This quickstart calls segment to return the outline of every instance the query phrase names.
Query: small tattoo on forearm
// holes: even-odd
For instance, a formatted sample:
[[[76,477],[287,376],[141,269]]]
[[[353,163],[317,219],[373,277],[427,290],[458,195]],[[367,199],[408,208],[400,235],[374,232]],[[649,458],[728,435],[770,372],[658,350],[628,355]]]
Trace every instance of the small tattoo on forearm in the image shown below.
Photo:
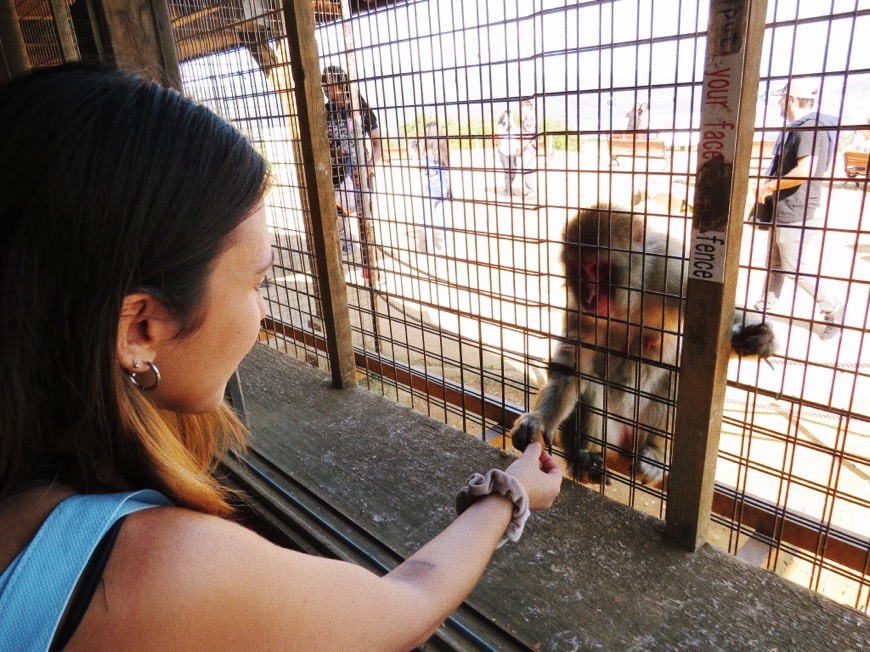
[[[420,568],[426,570],[433,570],[436,568],[436,564],[432,562],[421,560],[408,560],[405,565],[409,569],[416,568]]]

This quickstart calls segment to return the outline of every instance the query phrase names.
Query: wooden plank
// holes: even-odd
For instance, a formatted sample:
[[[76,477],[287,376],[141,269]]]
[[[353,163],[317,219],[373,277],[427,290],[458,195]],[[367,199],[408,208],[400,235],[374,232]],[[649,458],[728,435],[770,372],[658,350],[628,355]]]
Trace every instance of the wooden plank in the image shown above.
[[[615,134],[608,139],[608,144],[610,148],[611,157],[615,158],[621,156],[636,157],[667,158],[667,149],[664,142],[656,138],[648,138],[644,136],[620,135]]]
[[[870,152],[844,151],[844,167],[847,175],[851,180],[860,176],[867,176],[870,168]]]
[[[122,68],[134,71],[166,86],[181,90],[181,79],[168,9],[165,0],[92,0],[94,10],[98,17],[95,31],[99,31],[103,50],[100,54],[104,61],[111,62]]]
[[[334,386],[343,388],[353,385],[357,379],[346,287],[339,244],[336,206],[329,155],[325,106],[320,83],[320,63],[314,32],[314,17],[311,2],[284,2],[284,15],[287,32],[286,40],[288,48],[298,115],[300,140],[304,163],[304,179],[311,211],[312,237],[324,327],[326,332],[330,367]]]
[[[184,28],[194,23],[210,21],[213,17],[218,16],[222,13],[227,11],[226,7],[222,5],[209,5],[201,7],[187,13],[179,14],[182,9],[178,3],[173,3],[170,7],[170,13],[173,25],[176,30]],[[237,13],[241,16],[241,11]]]
[[[66,63],[79,60],[79,54],[72,28],[69,7],[66,0],[50,0],[52,16],[63,58]]]
[[[866,539],[783,509],[771,502],[754,496],[738,495],[732,487],[716,483],[711,511],[771,537],[776,541],[797,547],[864,574],[870,569],[870,558]],[[523,411],[521,407],[507,403],[442,379],[429,376],[414,367],[400,365],[386,359],[368,355],[359,349],[355,355],[357,367],[361,372],[375,374],[397,384],[458,407],[500,426],[494,439],[504,436],[516,419]],[[327,347],[325,338],[267,317],[264,324],[266,330],[303,343],[307,346],[326,352]],[[608,460],[608,469],[615,471],[618,464],[628,458]]]
[[[183,62],[197,58],[234,49],[240,46],[239,38],[235,30],[227,29],[222,29],[214,31],[204,32],[178,40],[177,45],[179,61]]]
[[[711,0],[702,96],[701,129],[687,289],[686,311],[680,370],[672,462],[666,511],[667,537],[690,550],[697,550],[705,541],[710,520],[729,357],[740,246],[753,135],[760,62],[766,12],[766,0]]]
[[[663,522],[567,481],[552,511],[533,513],[520,543],[499,549],[467,604],[529,647],[542,650],[731,649],[748,641],[757,650],[792,648],[852,650],[866,644],[868,617],[707,546],[692,555],[662,539]],[[358,386],[338,393],[330,388],[328,375],[258,343],[240,367],[251,422],[253,450],[290,480],[275,479],[283,490],[297,484],[401,559],[406,558],[453,519],[453,495],[471,472],[507,466],[513,458],[476,439]],[[485,639],[476,649],[487,649]]]
[[[867,542],[856,535],[833,528],[818,521],[783,510],[769,501],[753,496],[738,496],[733,488],[720,484],[716,484],[711,511],[772,537],[779,542],[795,546],[861,573],[866,573],[870,563]],[[494,400],[487,396],[437,378],[430,377],[413,367],[398,365],[387,360],[356,351],[356,364],[360,371],[377,375],[406,388],[411,388],[433,398],[461,408],[501,426],[500,434],[506,432],[522,411],[521,407]],[[312,333],[267,318],[265,324],[266,330],[301,342],[308,346],[326,352],[326,339]]]

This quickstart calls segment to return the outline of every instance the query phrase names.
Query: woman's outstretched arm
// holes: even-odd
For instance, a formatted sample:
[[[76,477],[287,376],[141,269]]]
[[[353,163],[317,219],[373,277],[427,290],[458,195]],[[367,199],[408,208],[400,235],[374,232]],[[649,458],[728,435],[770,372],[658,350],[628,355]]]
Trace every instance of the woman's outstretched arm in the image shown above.
[[[108,648],[122,630],[131,647],[202,649],[361,650],[408,650],[425,641],[459,605],[477,583],[512,518],[513,503],[502,496],[492,495],[479,499],[443,531],[383,578],[353,564],[312,556],[280,548],[236,524],[176,508],[154,509],[128,517],[104,576],[104,596],[98,592],[68,649],[100,649],[101,643]],[[548,509],[558,494],[562,474],[553,460],[535,443],[507,469],[526,488],[532,509]]]

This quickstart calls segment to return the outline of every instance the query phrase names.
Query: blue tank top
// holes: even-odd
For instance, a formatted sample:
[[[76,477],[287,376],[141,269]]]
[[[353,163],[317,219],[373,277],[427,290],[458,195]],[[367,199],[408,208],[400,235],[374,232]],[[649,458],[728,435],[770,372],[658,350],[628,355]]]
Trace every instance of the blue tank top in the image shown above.
[[[44,651],[49,649],[67,605],[81,575],[101,540],[118,519],[139,510],[172,504],[161,494],[151,489],[129,493],[78,495],[65,499],[51,512],[30,543],[12,562],[0,577],[0,652]]]

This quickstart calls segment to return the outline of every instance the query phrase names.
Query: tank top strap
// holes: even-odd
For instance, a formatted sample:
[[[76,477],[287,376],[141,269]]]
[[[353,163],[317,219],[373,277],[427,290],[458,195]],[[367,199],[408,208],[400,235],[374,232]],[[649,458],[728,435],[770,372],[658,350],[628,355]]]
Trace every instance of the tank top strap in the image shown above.
[[[142,490],[128,493],[75,495],[62,501],[50,514],[27,547],[21,552],[0,577],[0,652],[48,650],[69,600],[82,572],[102,538],[119,518],[142,509],[172,504],[164,495],[152,490]]]

